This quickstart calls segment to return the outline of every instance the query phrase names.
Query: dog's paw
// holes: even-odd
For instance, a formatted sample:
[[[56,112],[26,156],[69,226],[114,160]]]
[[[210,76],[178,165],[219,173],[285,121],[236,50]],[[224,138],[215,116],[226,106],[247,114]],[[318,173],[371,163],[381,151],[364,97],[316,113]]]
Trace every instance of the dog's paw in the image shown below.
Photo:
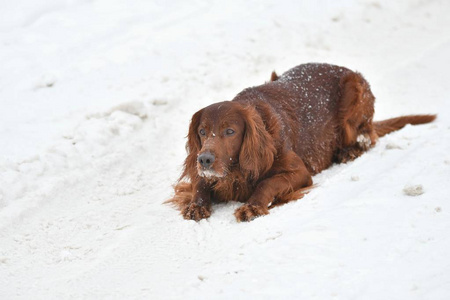
[[[341,149],[339,153],[337,154],[338,162],[341,163],[346,163],[354,160],[360,156],[364,153],[364,150],[363,150],[357,146],[355,147]]]
[[[181,213],[185,219],[198,221],[202,219],[210,217],[211,213],[210,209],[206,206],[199,205],[195,203],[191,203],[181,210]]]
[[[356,140],[362,150],[366,151],[371,147],[372,143],[372,141],[369,135],[367,134],[362,134],[358,135]]]
[[[269,210],[267,208],[257,205],[244,204],[244,205],[237,209],[236,210],[234,214],[238,222],[246,222],[251,221],[256,218],[260,216],[269,214]]]

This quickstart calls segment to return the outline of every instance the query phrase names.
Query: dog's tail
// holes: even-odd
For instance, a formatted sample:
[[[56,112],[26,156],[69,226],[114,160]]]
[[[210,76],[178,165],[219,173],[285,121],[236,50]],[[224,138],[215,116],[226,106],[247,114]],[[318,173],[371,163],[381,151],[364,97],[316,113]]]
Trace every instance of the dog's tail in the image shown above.
[[[376,132],[379,137],[381,137],[393,131],[399,130],[408,124],[415,125],[429,123],[436,119],[436,115],[411,115],[407,116],[403,116],[376,122],[373,123]]]

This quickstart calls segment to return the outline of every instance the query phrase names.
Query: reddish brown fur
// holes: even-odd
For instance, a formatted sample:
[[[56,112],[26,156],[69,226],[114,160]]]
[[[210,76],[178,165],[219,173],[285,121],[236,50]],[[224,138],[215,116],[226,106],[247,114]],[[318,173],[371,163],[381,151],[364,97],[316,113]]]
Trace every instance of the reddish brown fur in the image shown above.
[[[366,80],[360,74],[345,68],[326,64],[304,64],[296,67],[279,76],[273,72],[269,83],[243,90],[233,100],[214,104],[194,113],[189,129],[187,145],[188,154],[182,175],[175,189],[175,196],[167,202],[177,205],[185,219],[199,220],[211,216],[211,203],[232,200],[246,203],[235,211],[237,221],[249,221],[256,217],[269,213],[269,208],[301,198],[312,185],[312,176],[333,164],[353,160],[375,145],[377,138],[408,124],[419,124],[431,122],[436,117],[432,115],[406,116],[373,123],[374,105],[375,99]],[[215,160],[207,160],[212,155]]]
[[[275,81],[279,78],[275,71],[274,70],[271,74],[270,82],[271,81]]]

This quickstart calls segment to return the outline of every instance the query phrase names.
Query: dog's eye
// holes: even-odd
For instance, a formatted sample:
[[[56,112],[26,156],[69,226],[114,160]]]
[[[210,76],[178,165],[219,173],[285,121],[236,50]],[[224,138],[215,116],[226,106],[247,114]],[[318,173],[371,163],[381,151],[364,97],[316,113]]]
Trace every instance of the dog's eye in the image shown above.
[[[206,134],[205,128],[204,130],[203,128],[199,130],[199,134],[202,136],[205,136]]]
[[[226,131],[226,135],[232,135],[236,132],[232,129],[227,129]]]

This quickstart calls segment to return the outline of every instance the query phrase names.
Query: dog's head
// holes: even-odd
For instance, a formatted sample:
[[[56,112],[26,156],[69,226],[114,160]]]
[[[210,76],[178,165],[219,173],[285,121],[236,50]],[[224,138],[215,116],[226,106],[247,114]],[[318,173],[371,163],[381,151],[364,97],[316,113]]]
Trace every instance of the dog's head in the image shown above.
[[[185,173],[189,173],[192,178],[195,174],[208,180],[217,180],[224,177],[237,170],[241,172],[250,179],[257,179],[261,175],[269,170],[273,163],[275,154],[275,149],[272,138],[266,129],[263,121],[257,111],[252,107],[244,107],[240,102],[226,101],[211,105],[195,113],[191,121],[188,136],[187,146],[188,156],[185,163]]]

